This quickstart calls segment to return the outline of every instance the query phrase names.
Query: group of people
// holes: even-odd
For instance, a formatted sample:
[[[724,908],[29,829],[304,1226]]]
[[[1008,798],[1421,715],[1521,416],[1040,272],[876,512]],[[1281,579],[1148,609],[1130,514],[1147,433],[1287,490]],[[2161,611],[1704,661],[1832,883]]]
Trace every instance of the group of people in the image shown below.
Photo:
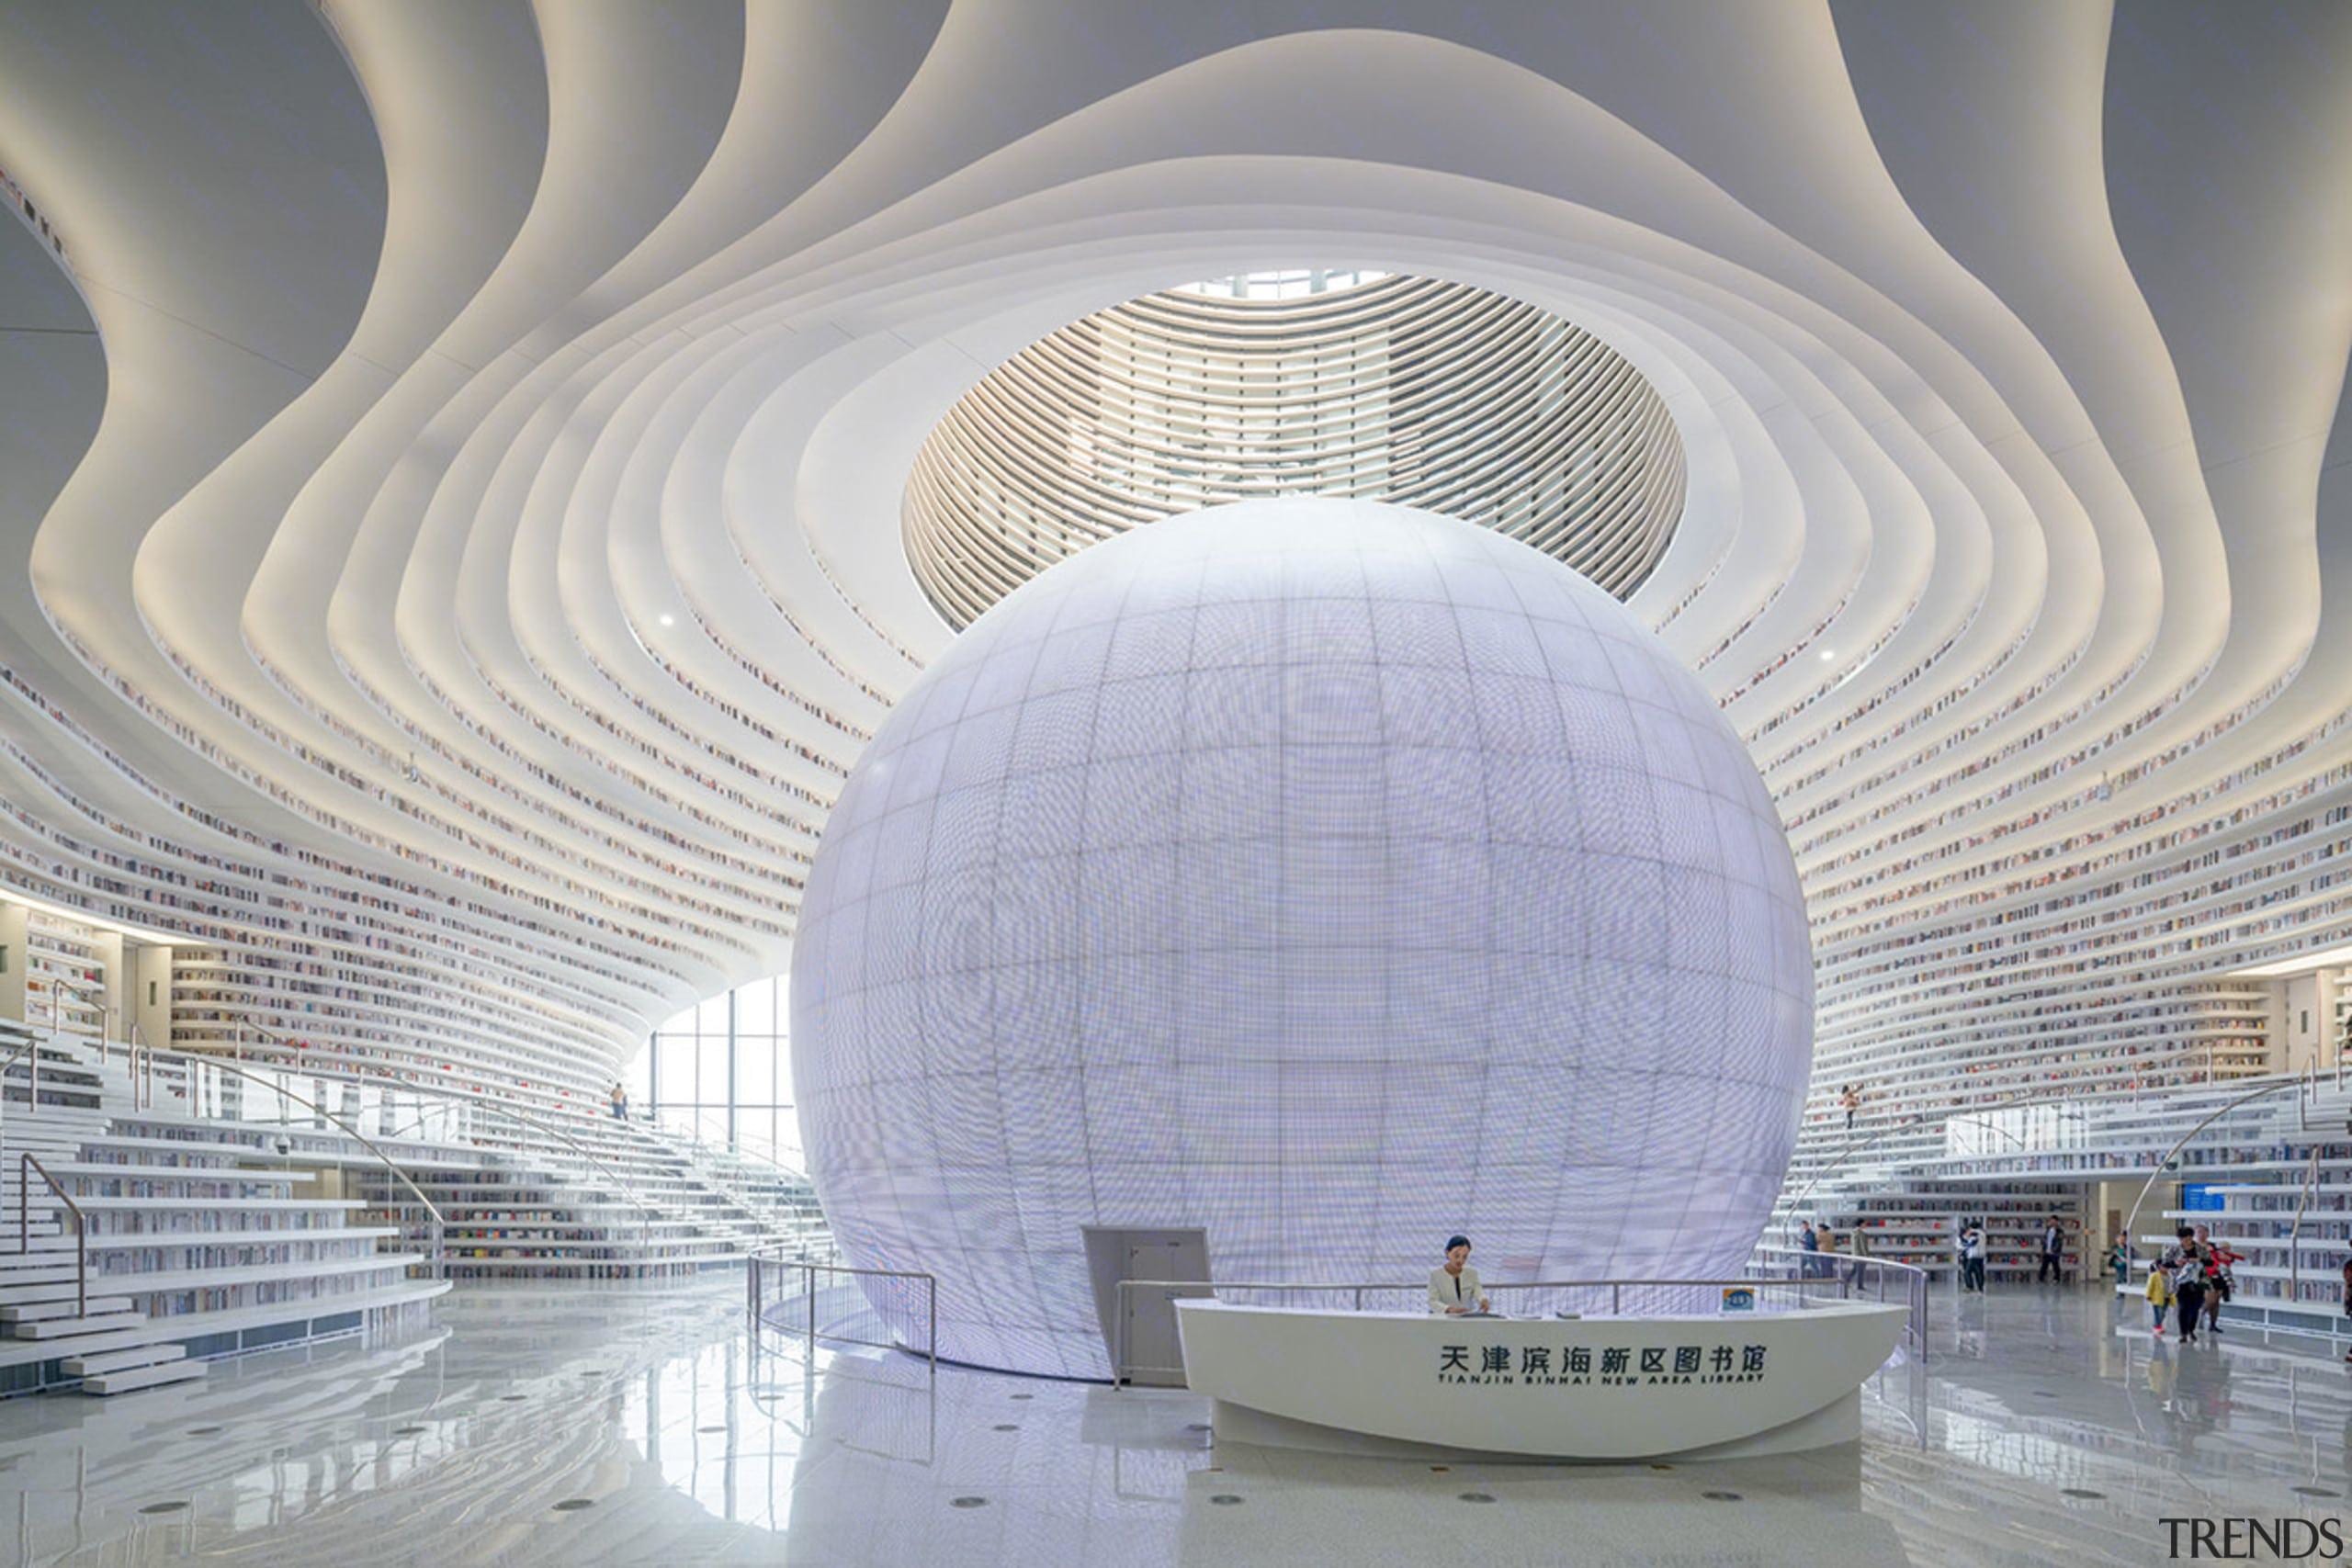
[[[1983,1292],[1986,1287],[1986,1257],[1987,1244],[1984,1230],[1980,1222],[1971,1219],[1962,1221],[1956,1241],[1962,1289],[1968,1292]]]
[[[1988,1243],[1984,1221],[1963,1218],[1954,1242],[1962,1291],[1981,1292],[1985,1290]],[[2037,1275],[2037,1282],[2065,1282],[2064,1256],[2066,1231],[2063,1217],[2054,1212],[2047,1216],[2039,1235],[2040,1267]]]
[[[1806,1278],[1831,1278],[1836,1266],[1825,1256],[1838,1252],[1838,1238],[1836,1232],[1826,1222],[1809,1219],[1803,1222],[1798,1242],[1803,1252],[1808,1255],[1802,1262],[1801,1276]]]
[[[2165,1251],[2150,1270],[2145,1292],[2152,1310],[2152,1331],[2155,1337],[2163,1337],[2168,1308],[2173,1314],[2180,1343],[2195,1343],[2201,1327],[2215,1335],[2222,1333],[2221,1308],[2233,1292],[2233,1267],[2241,1258],[2223,1242],[2214,1241],[2206,1225],[2178,1227],[2175,1244]],[[2347,1312],[2352,1312],[2352,1264],[2346,1264]]]

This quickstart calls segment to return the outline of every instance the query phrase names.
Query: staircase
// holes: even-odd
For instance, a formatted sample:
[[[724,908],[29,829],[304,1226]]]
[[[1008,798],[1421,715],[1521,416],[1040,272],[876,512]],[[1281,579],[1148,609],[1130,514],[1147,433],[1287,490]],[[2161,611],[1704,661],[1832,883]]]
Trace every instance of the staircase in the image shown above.
[[[13,1063],[0,1095],[0,1394],[74,1382],[96,1394],[200,1379],[204,1359],[269,1344],[368,1329],[468,1279],[614,1280],[674,1277],[739,1264],[753,1253],[826,1256],[830,1235],[808,1178],[744,1152],[699,1144],[644,1124],[496,1106],[418,1085],[323,1070],[298,1057],[232,1060],[164,1053],[143,1058],[135,1086],[129,1052],[84,1039],[45,1035],[38,1046],[40,1105],[30,1106],[31,1052]],[[0,1054],[32,1039],[0,1023]],[[19,1249],[13,1222],[21,1189],[27,1235]],[[28,1151],[57,1185],[22,1165]],[[80,1208],[79,1230],[57,1186]],[[87,1255],[85,1297],[76,1245]]]
[[[581,1117],[562,1123],[560,1138],[534,1134],[524,1147],[401,1147],[399,1153],[411,1176],[445,1218],[448,1271],[454,1279],[639,1279],[676,1277],[740,1263],[753,1253],[823,1251],[830,1236],[812,1186],[800,1175],[639,1123]],[[398,1224],[413,1241],[429,1234],[430,1216],[415,1195],[389,1173],[376,1169],[359,1177],[374,1214]]]
[[[2307,1144],[2315,1139],[2324,1142],[2352,1142],[2352,1081],[2340,1087],[2331,1076],[2321,1076],[2308,1097],[2301,1091],[2281,1094],[2269,1114],[2267,1130],[2278,1141]]]
[[[42,1038],[37,1105],[28,1059],[0,1075],[0,1394],[78,1383],[83,1393],[102,1395],[192,1382],[206,1375],[203,1358],[381,1326],[447,1290],[447,1281],[407,1276],[430,1261],[421,1254],[384,1249],[397,1228],[363,1223],[361,1199],[311,1194],[322,1173],[276,1154],[267,1129],[140,1109],[124,1060],[79,1039]]]

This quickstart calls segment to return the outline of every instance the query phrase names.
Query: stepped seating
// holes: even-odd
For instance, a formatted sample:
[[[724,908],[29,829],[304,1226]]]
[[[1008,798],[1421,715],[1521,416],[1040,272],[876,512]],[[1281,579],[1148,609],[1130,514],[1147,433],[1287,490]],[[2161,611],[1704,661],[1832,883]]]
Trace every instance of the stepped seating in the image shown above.
[[[752,1251],[805,1254],[829,1246],[829,1231],[807,1178],[752,1157],[728,1154],[646,1125],[546,1109],[526,1111],[408,1080],[357,1077],[294,1050],[266,1045],[231,1064],[243,1072],[286,1076],[312,1109],[291,1111],[290,1125],[244,1123],[288,1135],[305,1150],[338,1149],[373,1217],[398,1225],[413,1243],[446,1242],[452,1279],[662,1277],[738,1263]],[[209,1126],[258,1105],[273,1117],[283,1110],[265,1086],[223,1071],[219,1058],[165,1053],[153,1057],[147,1122],[200,1108]],[[407,1181],[337,1128],[336,1122],[359,1130],[407,1173]]]
[[[194,1382],[205,1376],[204,1358],[381,1325],[447,1290],[446,1280],[410,1276],[431,1260],[419,1252],[389,1248],[398,1228],[365,1221],[363,1198],[319,1192],[322,1172],[280,1156],[269,1130],[138,1110],[125,1064],[80,1041],[44,1043],[38,1106],[26,1074],[8,1074],[0,1089],[12,1091],[0,1113],[0,1393],[78,1382],[85,1393],[107,1394]],[[10,1222],[22,1212],[25,1235]]]
[[[754,1251],[807,1251],[827,1236],[822,1215],[805,1179],[780,1171],[767,1180],[742,1181],[697,1147],[657,1130],[607,1119],[566,1124],[560,1144],[551,1138],[505,1149],[401,1148],[401,1156],[413,1179],[445,1216],[448,1269],[458,1279],[545,1278],[618,1279],[672,1277],[741,1262]],[[426,1235],[430,1221],[422,1202],[387,1172],[372,1169],[359,1177],[374,1213],[398,1224],[413,1241]]]
[[[320,1332],[438,1293],[452,1280],[663,1278],[738,1264],[753,1252],[816,1255],[829,1245],[822,1212],[806,1178],[751,1156],[703,1145],[642,1124],[480,1104],[422,1086],[343,1076],[299,1057],[220,1060],[167,1053],[142,1058],[136,1086],[128,1052],[56,1036],[40,1045],[40,1110],[28,1117],[28,1065],[0,1080],[18,1087],[0,1139],[0,1393],[82,1377],[92,1393],[200,1377],[201,1358],[247,1347],[309,1305],[298,1333]],[[82,1208],[89,1265],[88,1300],[76,1299],[75,1239],[62,1201],[38,1172],[26,1186],[13,1156],[28,1149]],[[28,1245],[16,1257],[10,1211],[22,1202]],[[414,1279],[438,1250],[440,1279]]]

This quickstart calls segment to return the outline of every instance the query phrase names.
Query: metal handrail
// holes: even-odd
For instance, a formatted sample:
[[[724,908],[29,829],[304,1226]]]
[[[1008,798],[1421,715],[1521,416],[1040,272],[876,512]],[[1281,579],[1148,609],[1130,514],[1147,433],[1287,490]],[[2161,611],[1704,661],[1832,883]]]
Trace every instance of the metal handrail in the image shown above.
[[[497,1113],[548,1133],[567,1145],[608,1179],[616,1193],[640,1214],[640,1246],[650,1247],[650,1231],[656,1212],[629,1189],[629,1183],[570,1134],[513,1107],[493,1104],[448,1090],[392,1077],[379,1077],[341,1069],[304,1068],[311,1076],[325,1080],[373,1086],[446,1100],[473,1107],[485,1114]],[[374,1149],[376,1145],[334,1115],[278,1086],[223,1062],[217,1053],[172,1051],[164,1054],[188,1064],[202,1063],[223,1068],[269,1088],[332,1120]],[[248,1021],[244,1028],[288,1051],[300,1050],[276,1032]],[[403,1180],[440,1222],[439,1211],[393,1166]],[[149,1051],[150,1070],[159,1053]]]
[[[2022,1147],[2030,1148],[2022,1139],[1984,1120],[1980,1114],[2054,1105],[2064,1109],[2078,1097],[2071,1093],[2036,1095],[2029,1093],[2009,1100],[1994,1101],[1967,1111],[1920,1111],[1883,1127],[1857,1147],[1851,1136],[1830,1162],[1815,1171],[1795,1195],[1776,1201],[1772,1213],[1779,1217],[1803,1213],[1804,1201],[1821,1182],[1835,1174],[1856,1156],[1863,1154],[1896,1133],[1912,1130],[1931,1122],[1941,1125],[1956,1121],[1980,1122],[2012,1138]]]
[[[2307,1207],[2315,1187],[2322,1145],[2315,1142],[2312,1148],[2288,1239],[2290,1276],[2289,1298],[2300,1301],[2301,1268],[2301,1254],[2299,1239]]]
[[[50,1007],[52,1035],[67,1032],[61,1025],[57,1003],[57,992],[69,992],[91,1006],[99,1013],[100,1020],[97,1037],[101,1066],[107,1058],[110,1024],[118,1010],[114,1006],[82,984],[62,978],[52,978],[51,982]]]
[[[506,1106],[484,1106],[485,1110],[511,1116],[526,1126],[537,1126],[565,1143],[608,1179],[616,1192],[639,1211],[640,1217],[640,1247],[650,1250],[650,1225],[656,1212],[629,1189],[629,1184],[585,1146],[559,1128],[539,1123],[535,1118]],[[362,1077],[354,1081],[372,1081]]]
[[[1834,1160],[1815,1172],[1795,1196],[1775,1204],[1775,1213],[1792,1214],[1801,1212],[1805,1200],[1818,1184],[1843,1166],[1856,1154],[1864,1153],[1894,1134],[1914,1128],[1929,1120],[1930,1112],[1919,1112],[1903,1121],[1886,1124],[1858,1148],[1851,1146],[1852,1141],[1849,1136],[1848,1147],[1840,1150]]]
[[[382,1145],[344,1119],[271,1077],[255,1076],[224,1052],[203,1050],[160,1050],[145,1043],[141,1032],[134,1038],[131,1072],[134,1107],[151,1111],[155,1106],[153,1079],[158,1063],[167,1058],[187,1075],[201,1064],[268,1089],[322,1117],[368,1147],[422,1204],[433,1220],[435,1268],[446,1266],[446,1217]],[[635,1184],[570,1132],[535,1114],[430,1085],[344,1069],[303,1066],[291,1068],[321,1080],[404,1092],[470,1108],[476,1114],[503,1116],[561,1145],[587,1167],[602,1176],[614,1194],[639,1215],[641,1248],[651,1250],[651,1227],[663,1214],[633,1189]],[[300,1063],[300,1048],[274,1031],[249,1020],[241,1026],[254,1036]],[[756,1207],[734,1193],[729,1198],[756,1213]],[[777,1234],[759,1220],[772,1236]]]
[[[722,1143],[704,1138],[698,1130],[689,1134],[676,1134],[690,1149],[708,1155],[724,1155],[741,1161],[757,1161],[780,1175],[807,1185],[813,1196],[814,1180],[805,1172],[743,1147],[740,1143]],[[713,1170],[702,1169],[697,1174],[745,1213],[774,1239],[780,1241],[791,1239],[789,1233],[771,1221],[757,1201]],[[648,1126],[657,1134],[664,1129],[656,1122]]]
[[[2125,1245],[2137,1256],[2136,1218],[2146,1197],[2159,1178],[2166,1172],[2176,1156],[2204,1129],[2230,1111],[2254,1100],[2278,1093],[2290,1089],[2301,1089],[2304,1081],[2300,1077],[2290,1077],[2286,1082],[2267,1084],[2228,1100],[2200,1120],[2183,1134],[2159,1157],[2135,1199],[2123,1224]]]
[[[1915,1266],[1855,1255],[1843,1259],[1855,1267],[1837,1276],[1743,1277],[1736,1278],[1481,1281],[1482,1292],[1609,1289],[1611,1315],[1623,1315],[1623,1291],[1628,1287],[1644,1290],[1752,1286],[1795,1287],[1802,1298],[1810,1287],[1836,1286],[1840,1300],[1850,1300],[1860,1266],[1906,1280],[1906,1336],[1917,1351],[1925,1352],[1926,1273]],[[1111,1380],[1114,1390],[1126,1387],[1135,1369],[1128,1364],[1125,1339],[1126,1307],[1130,1290],[1144,1288],[1178,1292],[1351,1292],[1357,1312],[1367,1290],[1418,1294],[1426,1291],[1427,1281],[1276,1282],[1122,1280],[1116,1282],[1112,1317]],[[1877,1300],[1887,1305],[1883,1282]]]
[[[212,1068],[254,1083],[309,1110],[336,1126],[374,1154],[390,1173],[411,1190],[433,1219],[433,1251],[431,1267],[436,1275],[446,1273],[446,1216],[391,1156],[369,1137],[327,1109],[234,1063],[222,1060],[218,1055],[173,1053],[190,1064],[200,1062]],[[149,1052],[151,1067],[154,1052]]]
[[[87,1234],[85,1215],[73,1197],[30,1150],[20,1155],[19,1179],[18,1255],[29,1258],[29,1174],[36,1170],[73,1216],[76,1240],[76,1317],[86,1316],[87,1294]]]
[[[6,1076],[17,1058],[30,1053],[28,1061],[28,1114],[38,1111],[40,1061],[39,1049],[44,1042],[40,1034],[31,1032],[31,1025],[26,1024],[29,1038],[0,1058],[0,1159],[5,1159]]]
[[[137,1020],[133,1018],[127,1032],[129,1045],[128,1059],[135,1109],[153,1110],[153,1048],[146,1043],[142,1030]]]
[[[798,1269],[804,1272],[807,1302],[806,1335],[812,1361],[815,1345],[820,1336],[817,1325],[816,1277],[817,1273],[922,1280],[926,1291],[927,1324],[925,1356],[933,1377],[937,1371],[936,1314],[937,1277],[927,1272],[837,1265],[806,1259],[767,1256],[754,1252],[747,1267],[747,1314],[754,1342],[761,1329],[769,1325],[763,1311],[763,1269],[768,1267]],[[905,1349],[903,1346],[839,1335],[821,1336],[840,1342],[888,1349]]]
[[[696,1177],[717,1191],[773,1240],[785,1240],[787,1235],[781,1226],[772,1221],[748,1195],[727,1181],[715,1168],[700,1166],[695,1168]],[[698,1142],[689,1145],[690,1149],[699,1150],[710,1147]]]
[[[1954,1122],[1981,1125],[1992,1132],[1997,1133],[2007,1137],[2020,1149],[2030,1151],[2030,1147],[2021,1136],[1983,1116],[1972,1114],[1950,1115],[1944,1120],[1947,1127]]]
[[[805,1169],[784,1162],[773,1153],[762,1153],[760,1145],[777,1152],[778,1146],[764,1140],[736,1138],[722,1140],[706,1137],[697,1126],[692,1132],[682,1133],[657,1121],[650,1121],[645,1124],[655,1131],[666,1131],[687,1141],[695,1147],[723,1152],[740,1159],[758,1162],[784,1174],[804,1181],[813,1181]]]

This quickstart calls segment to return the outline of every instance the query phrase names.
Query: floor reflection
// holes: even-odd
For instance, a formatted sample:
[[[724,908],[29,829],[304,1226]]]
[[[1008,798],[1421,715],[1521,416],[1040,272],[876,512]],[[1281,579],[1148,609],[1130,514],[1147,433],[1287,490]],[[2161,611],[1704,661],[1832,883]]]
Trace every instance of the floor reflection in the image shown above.
[[[330,1346],[217,1364],[207,1383],[106,1402],[62,1395],[0,1404],[0,1522],[11,1563],[125,1564],[201,1557],[259,1564],[795,1562],[934,1568],[1012,1562],[1026,1565],[1425,1563],[1434,1553],[1487,1563],[2143,1563],[2165,1551],[2160,1515],[2314,1515],[2341,1506],[2352,1435],[2352,1373],[2324,1347],[2239,1332],[2194,1348],[2150,1341],[2136,1304],[2056,1287],[1937,1301],[1931,1377],[1922,1400],[1894,1373],[1867,1390],[1860,1450],[1706,1466],[1425,1465],[1212,1445],[1206,1403],[1182,1392],[1111,1390],[947,1368],[882,1351],[820,1352],[812,1371],[793,1339],[745,1342],[740,1281],[718,1280],[685,1288],[465,1288],[448,1298],[431,1330],[401,1343]]]

